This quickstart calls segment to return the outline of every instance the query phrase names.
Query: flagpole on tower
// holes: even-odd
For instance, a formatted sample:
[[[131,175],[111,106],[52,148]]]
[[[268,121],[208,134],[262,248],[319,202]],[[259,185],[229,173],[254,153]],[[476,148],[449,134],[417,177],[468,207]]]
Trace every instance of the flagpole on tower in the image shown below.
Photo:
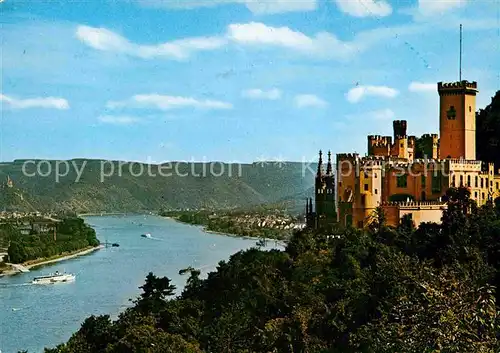
[[[460,46],[459,63],[459,80],[461,83],[462,79],[462,24],[460,24]]]

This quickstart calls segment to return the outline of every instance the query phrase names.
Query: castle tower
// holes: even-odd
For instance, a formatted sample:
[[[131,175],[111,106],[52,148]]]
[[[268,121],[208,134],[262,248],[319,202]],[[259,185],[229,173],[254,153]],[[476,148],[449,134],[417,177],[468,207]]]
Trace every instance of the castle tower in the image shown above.
[[[476,143],[475,139],[476,129],[476,106],[477,82],[464,81],[449,83],[438,82],[438,91],[440,98],[440,146],[439,157],[443,159],[450,158],[472,160],[476,160]]]
[[[407,121],[403,120],[397,120],[393,122],[394,138],[394,144],[393,148],[392,155],[399,158],[409,159],[408,141],[407,130]]]

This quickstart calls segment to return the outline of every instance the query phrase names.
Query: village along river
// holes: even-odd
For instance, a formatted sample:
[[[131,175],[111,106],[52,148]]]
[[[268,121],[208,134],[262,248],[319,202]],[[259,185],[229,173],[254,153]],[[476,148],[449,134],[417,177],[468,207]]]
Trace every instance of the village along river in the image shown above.
[[[14,276],[0,278],[0,353],[15,353],[19,350],[27,350],[31,353],[42,352],[44,347],[52,347],[67,340],[78,329],[85,318],[91,315],[109,314],[113,318],[131,304],[129,299],[137,297],[147,274],[151,271],[160,276],[168,276],[180,290],[188,277],[177,274],[179,270],[191,266],[200,269],[203,275],[215,269],[219,261],[228,259],[235,252],[255,246],[257,240],[232,237],[207,233],[198,227],[183,224],[156,216],[131,215],[127,216],[99,216],[85,217],[86,222],[94,228],[101,242],[119,243],[120,247],[102,249],[90,254],[50,265]],[[29,284],[35,276],[51,273],[57,271],[76,274],[76,282],[50,285],[35,285]],[[140,237],[145,233],[151,233],[151,238]]]

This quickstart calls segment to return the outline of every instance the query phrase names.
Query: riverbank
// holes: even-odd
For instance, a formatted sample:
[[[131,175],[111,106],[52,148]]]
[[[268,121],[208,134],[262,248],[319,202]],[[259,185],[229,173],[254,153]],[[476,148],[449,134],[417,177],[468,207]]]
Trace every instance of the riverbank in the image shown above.
[[[274,242],[284,247],[286,246],[286,240],[284,239],[269,238],[255,237],[244,235],[232,233],[227,233],[218,231],[208,230],[206,225],[196,224],[182,221],[177,218],[169,216],[159,216],[185,225],[196,227],[200,228],[203,232],[211,234],[243,239],[248,240],[253,240],[258,241],[263,240],[267,242]]]
[[[104,245],[100,245],[95,247],[89,247],[81,249],[75,251],[53,256],[49,258],[44,258],[28,261],[24,263],[20,264],[23,268],[30,269],[37,267],[59,262],[86,255],[98,250],[104,248]],[[20,271],[13,268],[0,274],[0,277],[5,276],[13,275],[19,273]]]

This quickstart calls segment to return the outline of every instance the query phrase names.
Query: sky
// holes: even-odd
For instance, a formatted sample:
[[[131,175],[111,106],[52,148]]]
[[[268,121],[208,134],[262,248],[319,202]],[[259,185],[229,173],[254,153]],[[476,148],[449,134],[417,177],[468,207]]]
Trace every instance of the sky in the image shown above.
[[[266,160],[309,160],[316,157],[319,149],[340,153],[349,152],[366,153],[366,134],[392,135],[392,119],[408,120],[409,134],[439,133],[437,81],[457,82],[459,74],[459,25],[463,24],[463,79],[479,82],[478,108],[485,107],[500,87],[500,3],[495,0],[142,0],[5,0],[0,3],[1,17],[0,160],[93,158],[158,163],[169,160],[248,162]]]

